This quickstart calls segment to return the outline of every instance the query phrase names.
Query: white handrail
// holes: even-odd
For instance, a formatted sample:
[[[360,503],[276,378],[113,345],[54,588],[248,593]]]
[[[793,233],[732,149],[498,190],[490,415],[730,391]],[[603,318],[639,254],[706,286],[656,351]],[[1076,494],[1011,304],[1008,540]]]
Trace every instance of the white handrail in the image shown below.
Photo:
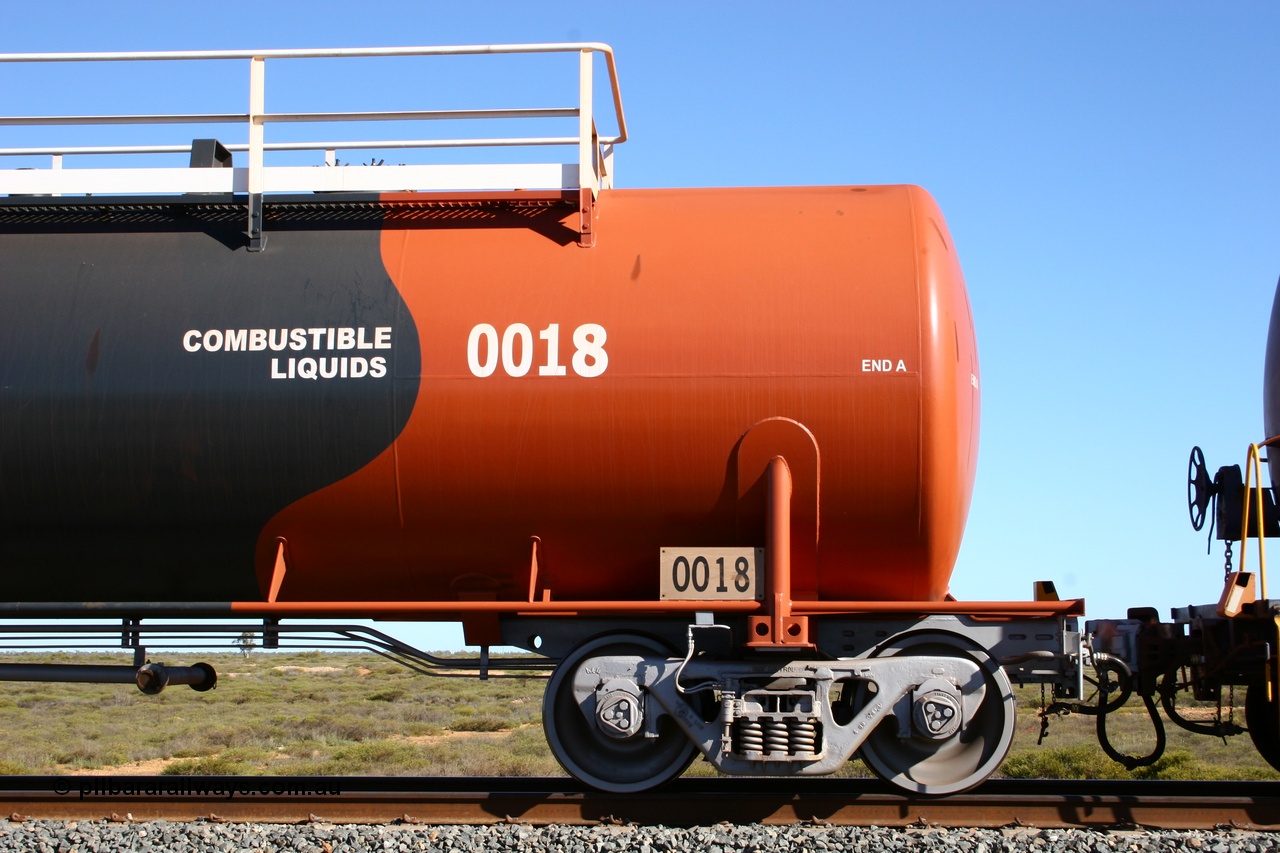
[[[611,90],[620,134],[610,140],[616,144],[625,142],[628,138],[613,50],[609,45],[597,42],[565,43],[359,48],[283,49],[216,51],[22,53],[0,54],[0,63],[131,61],[173,61],[239,59],[287,59],[369,57],[448,56],[498,54],[522,54],[588,52],[599,52],[604,56],[611,81]]]
[[[351,112],[263,113],[262,118],[269,123],[307,123],[326,122],[411,120],[416,121],[577,117],[579,111],[574,108],[547,108],[543,109],[520,109]],[[211,113],[207,114],[136,114],[57,116],[0,116],[0,126],[30,126],[140,124],[225,123],[242,123],[248,119],[248,113]]]
[[[352,150],[378,148],[391,149],[414,148],[459,148],[564,146],[575,145],[579,142],[576,136],[558,137],[482,138],[386,140],[346,140],[263,143],[263,151],[309,151]],[[190,144],[172,145],[73,146],[21,148],[0,148],[0,156],[33,155],[45,156],[64,155],[159,154],[179,154],[190,153]],[[223,146],[231,152],[246,152],[249,148],[248,143],[227,143]]]
[[[127,181],[137,181],[130,194],[206,192],[212,183],[256,196],[275,187],[295,188],[301,176],[272,180],[271,172],[291,167],[267,167],[263,162],[265,152],[313,150],[326,152],[326,160],[332,163],[332,152],[339,149],[418,148],[426,149],[572,145],[579,151],[576,164],[494,165],[493,178],[470,166],[464,172],[481,183],[475,189],[542,189],[548,175],[567,175],[559,189],[589,189],[594,192],[612,185],[612,147],[628,139],[613,51],[608,45],[594,42],[571,43],[412,47],[247,50],[0,54],[0,63],[151,62],[206,60],[249,60],[250,82],[246,112],[164,115],[0,116],[0,128],[79,125],[241,124],[247,127],[247,142],[224,142],[227,150],[247,153],[246,166],[235,179],[183,173],[206,171],[168,168],[114,170],[61,168],[63,155],[182,153],[190,148],[178,145],[49,145],[0,148],[0,156],[40,155],[53,157],[50,169],[0,169],[0,195],[98,193]],[[528,109],[466,110],[413,110],[370,112],[266,112],[265,107],[265,65],[268,60],[567,53],[579,53],[578,106]],[[265,138],[267,124],[296,123],[564,118],[578,118],[578,135],[456,139],[404,139],[268,143]],[[415,183],[445,173],[434,167],[388,166],[383,168],[404,170],[400,177],[383,172],[373,176],[358,167],[334,166],[357,169],[340,180],[344,189],[375,191],[388,185],[425,191],[436,187]],[[618,130],[615,136],[599,136],[592,112],[592,55],[604,55]],[[325,187],[333,186],[335,178],[331,173],[318,181]],[[448,174],[446,185],[456,189],[457,174]],[[128,171],[128,176],[107,177],[101,173]],[[76,178],[83,178],[84,189],[76,189]],[[491,182],[516,182],[510,186]]]

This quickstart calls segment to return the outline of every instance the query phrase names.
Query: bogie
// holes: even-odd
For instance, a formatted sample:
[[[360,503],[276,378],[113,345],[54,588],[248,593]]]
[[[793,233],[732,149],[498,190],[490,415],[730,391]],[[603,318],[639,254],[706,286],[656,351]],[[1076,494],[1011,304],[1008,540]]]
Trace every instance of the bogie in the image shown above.
[[[696,751],[721,772],[743,776],[808,776],[834,773],[858,753],[880,777],[902,790],[929,795],[956,793],[981,783],[998,767],[1012,740],[1015,704],[1009,680],[985,651],[959,636],[933,632],[907,632],[882,647],[875,656],[843,660],[788,658],[753,653],[735,657],[694,654],[694,634],[726,626],[691,626],[689,652],[684,656],[671,655],[654,641],[627,634],[591,640],[569,656],[548,685],[543,720],[554,753],[569,772],[586,783],[612,791],[634,791],[656,786],[676,776]]]

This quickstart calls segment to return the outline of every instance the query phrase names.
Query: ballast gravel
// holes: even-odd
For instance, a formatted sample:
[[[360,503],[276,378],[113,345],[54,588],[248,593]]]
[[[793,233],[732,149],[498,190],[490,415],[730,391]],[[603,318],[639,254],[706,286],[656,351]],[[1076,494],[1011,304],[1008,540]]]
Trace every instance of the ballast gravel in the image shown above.
[[[719,825],[689,828],[623,825],[534,827],[521,825],[474,826],[174,823],[161,821],[132,823],[36,821],[0,822],[0,851],[38,851],[42,853],[108,853],[112,851],[198,851],[212,853],[295,851],[299,853],[340,853],[344,851],[383,851],[389,853],[416,851],[459,851],[463,853],[554,851],[561,853],[609,853],[627,851],[642,853],[751,853],[769,851],[937,851],[941,853],[1059,853],[1098,853],[1183,850],[1195,853],[1255,853],[1280,849],[1280,833],[1237,831],[1111,831],[1032,829],[961,829],[801,826],[784,827]]]

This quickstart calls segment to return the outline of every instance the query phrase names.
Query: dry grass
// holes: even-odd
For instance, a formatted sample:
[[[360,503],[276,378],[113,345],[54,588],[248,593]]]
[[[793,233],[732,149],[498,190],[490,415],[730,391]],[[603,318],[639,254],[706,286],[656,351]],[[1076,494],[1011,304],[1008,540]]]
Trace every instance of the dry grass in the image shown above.
[[[88,773],[437,775],[441,774],[552,775],[562,772],[547,751],[540,729],[540,680],[421,677],[372,655],[319,653],[285,654],[254,652],[246,659],[237,654],[202,656],[219,671],[219,687],[203,694],[175,686],[156,696],[145,696],[129,687],[56,684],[7,684],[0,687],[0,773]],[[75,655],[64,659],[84,663],[129,663],[129,658],[104,655]],[[184,655],[171,661],[186,664],[195,659]]]

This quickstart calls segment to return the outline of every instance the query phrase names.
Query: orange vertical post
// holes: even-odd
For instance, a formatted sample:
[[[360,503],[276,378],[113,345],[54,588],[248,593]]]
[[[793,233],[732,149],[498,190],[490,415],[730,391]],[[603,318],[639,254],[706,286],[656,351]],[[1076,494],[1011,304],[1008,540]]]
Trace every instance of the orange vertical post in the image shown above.
[[[767,532],[766,541],[767,591],[771,607],[771,632],[775,642],[784,637],[784,620],[791,615],[791,538],[790,534],[792,483],[791,471],[783,458],[779,456],[771,459],[767,469],[768,484],[767,501]]]
[[[812,647],[808,637],[808,618],[792,616],[791,569],[791,513],[792,479],[789,467],[782,456],[774,456],[766,468],[767,488],[765,560],[766,564],[766,595],[767,615],[748,617],[750,637],[746,645],[756,648]]]

